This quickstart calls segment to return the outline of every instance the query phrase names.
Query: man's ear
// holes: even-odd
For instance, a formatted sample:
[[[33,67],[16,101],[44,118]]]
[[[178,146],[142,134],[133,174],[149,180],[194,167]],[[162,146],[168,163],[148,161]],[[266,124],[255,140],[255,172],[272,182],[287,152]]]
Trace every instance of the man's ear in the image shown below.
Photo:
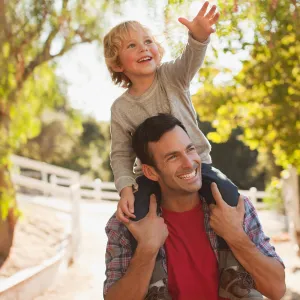
[[[153,181],[158,181],[158,175],[154,168],[153,167],[146,164],[142,164],[142,169],[145,176],[149,179]]]

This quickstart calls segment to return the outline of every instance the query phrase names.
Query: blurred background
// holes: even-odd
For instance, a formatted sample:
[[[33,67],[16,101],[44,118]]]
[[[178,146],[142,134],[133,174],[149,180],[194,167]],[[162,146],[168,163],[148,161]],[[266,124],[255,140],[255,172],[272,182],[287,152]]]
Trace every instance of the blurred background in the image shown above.
[[[181,16],[192,19],[205,1],[161,0],[91,0],[87,1],[53,0],[0,0],[0,267],[0,299],[101,299],[104,276],[105,224],[117,205],[118,196],[115,192],[109,158],[110,144],[110,108],[114,100],[126,90],[112,84],[103,56],[102,39],[112,26],[129,19],[137,20],[150,28],[166,50],[163,62],[175,58],[182,50],[187,39],[186,29],[176,20]],[[200,127],[212,143],[212,156],[214,165],[225,173],[255,203],[264,227],[286,263],[288,291],[285,299],[300,299],[300,261],[299,256],[300,234],[300,200],[299,191],[300,155],[300,85],[299,2],[295,0],[262,0],[256,1],[231,0],[209,2],[217,5],[221,16],[208,48],[205,63],[191,84],[191,89]],[[6,298],[10,294],[14,296],[22,292],[22,298]]]

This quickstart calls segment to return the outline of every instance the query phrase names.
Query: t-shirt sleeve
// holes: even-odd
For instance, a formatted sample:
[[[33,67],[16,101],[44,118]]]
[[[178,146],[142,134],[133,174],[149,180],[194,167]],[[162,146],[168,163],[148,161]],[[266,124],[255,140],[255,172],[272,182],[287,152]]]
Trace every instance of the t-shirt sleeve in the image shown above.
[[[282,260],[275,251],[275,247],[271,245],[269,237],[264,234],[263,229],[257,214],[256,210],[251,202],[248,198],[244,196],[245,209],[244,230],[260,252],[266,256],[275,258],[278,261],[284,266],[284,264]]]
[[[117,191],[120,193],[123,188],[127,186],[131,186],[135,189],[137,185],[135,180],[135,176],[133,172],[133,167],[135,159],[135,155],[131,143],[132,138],[130,132],[126,130],[119,120],[117,113],[115,111],[114,107],[112,107],[111,112],[111,150],[110,157],[111,165],[114,176],[114,180],[116,187]]]
[[[170,85],[172,85],[181,89],[188,89],[191,81],[203,63],[207,47],[209,43],[210,39],[208,39],[204,42],[199,42],[193,38],[189,32],[188,40],[187,44],[184,50],[180,56],[174,60],[169,62],[163,63],[160,69],[164,80]]]

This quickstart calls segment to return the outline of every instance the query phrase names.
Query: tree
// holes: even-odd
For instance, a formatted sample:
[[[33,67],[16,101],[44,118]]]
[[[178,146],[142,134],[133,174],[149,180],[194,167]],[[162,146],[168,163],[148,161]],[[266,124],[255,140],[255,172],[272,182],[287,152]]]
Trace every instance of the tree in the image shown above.
[[[15,151],[30,138],[37,136],[41,128],[39,117],[42,110],[52,105],[54,101],[60,101],[54,97],[57,86],[55,82],[55,75],[52,68],[55,68],[55,59],[62,56],[76,46],[83,43],[89,43],[100,40],[105,22],[105,13],[116,5],[120,5],[120,1],[112,1],[104,0],[100,1],[38,0],[19,1],[15,0],[0,0],[0,143],[0,210],[2,223],[8,215],[9,217],[7,224],[8,228],[1,227],[7,233],[8,241],[12,241],[14,225],[16,221],[13,212],[16,205],[14,199],[14,192],[9,172],[10,165],[9,158],[10,154]],[[0,246],[0,254],[7,258],[9,245],[5,242],[2,250],[2,242]]]
[[[109,159],[110,149],[110,130],[109,123],[103,122],[98,122],[90,117],[82,122],[83,129],[82,133],[74,144],[70,153],[67,158],[56,162],[60,166],[80,172],[82,175],[86,175],[93,178],[99,178],[104,181],[113,181],[113,177]]]

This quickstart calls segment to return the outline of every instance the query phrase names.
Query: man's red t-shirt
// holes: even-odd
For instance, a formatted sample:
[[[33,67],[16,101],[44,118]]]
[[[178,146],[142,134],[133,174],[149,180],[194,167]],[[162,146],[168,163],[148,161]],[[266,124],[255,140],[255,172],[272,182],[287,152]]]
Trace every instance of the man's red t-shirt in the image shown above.
[[[204,214],[200,203],[196,207],[189,211],[183,212],[174,212],[163,209],[163,217],[168,227],[169,235],[166,241],[165,245],[167,257],[168,281],[169,292],[173,300],[218,300],[223,299],[218,297],[218,287],[219,281],[217,260],[205,230],[204,221]]]

